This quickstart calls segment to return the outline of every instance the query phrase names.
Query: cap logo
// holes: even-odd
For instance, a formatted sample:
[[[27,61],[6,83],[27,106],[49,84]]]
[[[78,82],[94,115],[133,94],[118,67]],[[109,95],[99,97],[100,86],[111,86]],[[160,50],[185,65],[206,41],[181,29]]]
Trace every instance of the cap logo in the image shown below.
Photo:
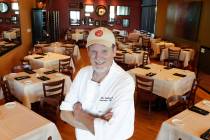
[[[102,30],[98,30],[95,32],[95,36],[100,37],[103,35],[103,31]]]

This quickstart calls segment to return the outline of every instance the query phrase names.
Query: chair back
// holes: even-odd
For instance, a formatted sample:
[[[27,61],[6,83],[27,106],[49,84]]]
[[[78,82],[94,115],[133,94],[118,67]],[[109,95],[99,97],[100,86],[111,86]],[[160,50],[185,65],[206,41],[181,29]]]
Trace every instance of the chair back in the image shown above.
[[[168,117],[171,117],[181,112],[186,109],[186,102],[182,96],[180,95],[172,95],[174,96],[170,96],[166,101],[167,109],[168,113]]]
[[[179,61],[179,57],[180,55],[181,49],[170,49],[169,47],[168,52],[168,58],[169,62],[171,59],[172,61],[175,60],[175,61]]]
[[[2,76],[0,76],[0,85],[2,89],[5,101],[7,102],[14,101],[12,97],[12,95],[10,89],[9,84],[7,80],[4,80]]]
[[[195,103],[195,99],[197,88],[197,79],[194,79],[192,85],[191,90],[184,95],[182,96],[186,99],[187,103],[187,106],[188,108],[194,105]]]
[[[116,56],[114,58],[115,62],[119,64],[120,63],[124,63],[125,59],[125,57],[124,53],[116,53]]]
[[[151,112],[151,103],[155,101],[157,98],[158,97],[154,94],[153,93],[154,79],[150,79],[150,78],[137,75],[136,76],[136,86],[137,98],[141,97],[139,98],[142,100],[144,100],[148,102],[149,104],[149,112]]]
[[[59,62],[59,72],[61,72],[66,69],[68,69],[69,66],[70,68],[70,64],[71,58],[66,58],[68,59],[60,59]]]
[[[71,56],[73,59],[74,47],[76,46],[72,45],[70,45],[66,46],[68,45],[63,45],[64,48],[65,46],[65,55]]]
[[[142,45],[144,48],[149,47],[150,47],[150,38],[144,37],[142,37]]]
[[[143,54],[143,58],[142,65],[144,66],[148,64],[149,55],[148,52],[144,52]]]
[[[65,79],[61,79],[63,80],[56,81],[45,83],[43,83],[43,87],[44,97],[52,97],[52,98],[56,96],[59,98],[59,102],[61,102],[64,98],[64,87]]]
[[[136,90],[141,92],[148,93],[152,93],[153,91],[154,79],[152,79],[145,77],[136,75]]]
[[[63,59],[59,60],[59,72],[60,72],[67,75],[71,78],[72,81],[73,79],[72,80],[73,76],[73,69],[70,65],[71,58],[66,58],[68,59]]]

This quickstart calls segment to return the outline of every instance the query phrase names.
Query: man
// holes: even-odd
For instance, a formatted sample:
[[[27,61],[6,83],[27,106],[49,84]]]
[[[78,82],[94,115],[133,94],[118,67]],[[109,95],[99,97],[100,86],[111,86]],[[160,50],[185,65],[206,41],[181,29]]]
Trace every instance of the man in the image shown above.
[[[90,59],[91,65],[81,69],[78,73],[75,79],[72,84],[70,91],[66,96],[60,107],[61,111],[61,117],[62,119],[76,128],[76,138],[79,140],[123,140],[127,139],[132,136],[134,129],[134,103],[133,96],[135,88],[135,83],[132,77],[114,62],[114,58],[116,51],[115,38],[112,32],[108,29],[103,27],[99,27],[90,31],[89,35],[87,39],[87,44],[88,54]]]

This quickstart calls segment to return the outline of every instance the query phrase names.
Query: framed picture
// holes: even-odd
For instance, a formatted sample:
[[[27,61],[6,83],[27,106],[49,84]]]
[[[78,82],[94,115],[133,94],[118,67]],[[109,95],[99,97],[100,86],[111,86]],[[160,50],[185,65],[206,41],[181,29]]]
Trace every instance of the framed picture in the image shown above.
[[[122,19],[122,27],[129,27],[129,19]]]

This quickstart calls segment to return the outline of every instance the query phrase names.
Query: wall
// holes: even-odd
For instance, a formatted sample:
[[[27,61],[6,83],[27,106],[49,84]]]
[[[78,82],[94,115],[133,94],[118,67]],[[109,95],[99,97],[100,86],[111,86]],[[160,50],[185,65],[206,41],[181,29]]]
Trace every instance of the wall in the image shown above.
[[[113,6],[119,5],[126,6],[126,5],[131,7],[130,16],[124,16],[126,17],[118,16],[117,19],[128,18],[129,20],[134,22],[130,22],[130,26],[127,28],[123,28],[127,30],[127,31],[131,31],[134,29],[139,29],[140,21],[140,7],[141,5],[140,0],[132,0],[132,2],[128,1],[120,0],[108,0],[110,1],[104,0],[84,0],[83,2],[83,6],[85,4],[94,4],[94,8],[95,7],[98,5],[105,5],[107,9],[108,7],[108,5],[115,5]],[[79,3],[79,0],[53,0],[53,2],[50,2],[47,6],[48,10],[59,10],[60,12],[60,26],[61,36],[63,37],[66,30],[70,27],[69,24],[69,6],[73,4],[71,3]],[[91,15],[91,18],[98,20],[107,20],[108,18],[108,14],[102,17],[97,16],[95,12],[94,11]],[[73,28],[81,28],[90,29],[95,27],[93,26],[70,26]],[[81,18],[85,17],[84,16],[84,9],[81,9]],[[122,27],[120,26],[115,26],[111,28],[122,29]],[[79,10],[79,7],[78,8]]]
[[[34,6],[35,8],[35,0],[19,0],[20,12],[20,18],[21,32],[22,44],[18,47],[17,47],[8,53],[0,57],[0,75],[4,75],[5,74],[10,73],[11,68],[15,65],[19,63],[20,63],[20,59],[24,57],[27,53],[29,48],[30,48],[32,44],[32,40],[31,36],[32,36],[31,32],[27,32],[27,29],[31,29],[31,10]]]
[[[203,45],[210,47],[210,27],[209,29],[210,21],[210,1],[208,0],[201,0],[203,1],[203,5],[200,20],[200,22],[198,36],[198,40],[196,41],[192,41],[186,40],[181,38],[171,37],[166,33],[166,25],[169,24],[169,20],[167,20],[166,15],[169,13],[166,13],[170,10],[167,10],[168,7],[173,6],[174,3],[179,2],[176,0],[159,0],[158,2],[158,6],[156,30],[156,35],[159,36],[166,38],[170,37],[170,40],[173,40],[174,42],[183,43],[188,43],[196,47],[200,47],[198,46]],[[196,0],[198,1],[200,0]],[[191,0],[188,0],[189,1]]]

